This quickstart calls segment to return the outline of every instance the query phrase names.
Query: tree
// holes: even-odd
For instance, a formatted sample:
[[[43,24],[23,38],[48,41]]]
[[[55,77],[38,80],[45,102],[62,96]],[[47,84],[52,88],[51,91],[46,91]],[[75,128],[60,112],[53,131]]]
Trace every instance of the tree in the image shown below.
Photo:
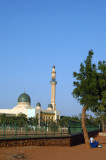
[[[99,61],[98,65],[98,69],[99,71],[97,75],[98,81],[99,95],[98,97],[100,104],[99,110],[101,110],[105,112],[106,112],[106,61],[101,62],[103,61]]]
[[[70,116],[61,116],[60,119],[60,126],[65,127],[63,126],[68,127],[69,126],[71,121],[75,121],[80,122],[80,118],[79,120],[78,116],[75,115],[73,116],[68,117]]]
[[[25,114],[19,113],[17,117],[16,116],[17,121],[16,119],[17,126],[22,127],[26,125],[27,120],[27,116]]]
[[[28,118],[28,124],[32,126],[34,126],[38,124],[37,121],[38,121],[37,118],[33,117],[29,117],[31,118]]]
[[[90,51],[89,51],[88,55],[85,61],[83,61],[85,62],[80,64],[80,69],[79,73],[74,72],[73,75],[76,79],[77,80],[73,82],[73,84],[75,87],[72,94],[73,94],[73,97],[77,99],[83,107],[82,112],[82,127],[84,135],[85,142],[86,146],[90,147],[89,140],[89,138],[86,126],[85,120],[86,110],[96,111],[98,107],[99,104],[98,99],[98,91],[99,93],[97,86],[97,69],[95,64],[92,64],[92,58],[93,54],[94,54],[92,50]]]
[[[85,117],[85,122],[88,124],[96,125],[95,120],[95,119],[92,115],[86,114]],[[80,112],[79,117],[80,121],[82,121],[82,114]]]
[[[104,127],[106,123],[106,61],[99,61],[98,64],[98,69],[99,73],[98,71],[97,76],[98,84],[97,82],[98,86],[99,93],[98,96],[98,100],[100,104],[96,113],[95,114],[101,121],[102,125],[102,129],[104,132]]]
[[[105,131],[106,117],[106,112],[100,111],[95,113],[96,116],[95,121],[99,122],[98,123],[98,124],[102,124],[102,131]]]
[[[5,114],[2,114],[0,117],[0,121],[1,125],[4,124],[6,124],[7,118]]]

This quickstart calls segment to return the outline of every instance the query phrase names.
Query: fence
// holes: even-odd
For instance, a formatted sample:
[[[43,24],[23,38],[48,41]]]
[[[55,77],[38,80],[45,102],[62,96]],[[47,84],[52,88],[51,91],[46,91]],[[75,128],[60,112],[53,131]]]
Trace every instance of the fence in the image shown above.
[[[82,126],[81,122],[74,121],[70,121],[70,122],[69,126],[72,134],[78,133],[82,132]],[[100,127],[96,125],[86,124],[86,127],[88,132],[91,131],[100,129]]]
[[[18,136],[16,137],[21,136],[60,136],[65,135],[67,136],[71,134],[74,134],[82,132],[82,127],[80,122],[72,121],[71,120],[67,126],[63,125],[65,126],[63,126],[59,124],[54,122],[50,123],[44,123],[41,125],[40,126],[36,123],[33,125],[26,123],[24,126],[20,127],[16,124],[11,125],[13,126],[3,124],[1,125],[0,126],[0,137],[9,137]],[[98,130],[99,128],[99,126],[89,125],[87,124],[86,126],[88,131]]]

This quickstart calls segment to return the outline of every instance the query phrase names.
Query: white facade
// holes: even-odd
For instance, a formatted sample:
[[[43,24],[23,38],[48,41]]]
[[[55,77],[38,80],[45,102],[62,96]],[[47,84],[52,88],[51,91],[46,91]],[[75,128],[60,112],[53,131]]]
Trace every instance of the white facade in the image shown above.
[[[55,80],[56,77],[55,66],[53,66],[52,71],[52,80],[50,81],[51,87],[51,104],[49,104],[47,109],[45,110],[42,109],[40,103],[37,103],[36,107],[34,109],[31,105],[31,101],[29,96],[25,93],[21,94],[18,99],[18,103],[17,106],[13,107],[13,109],[0,109],[0,115],[3,114],[9,115],[13,115],[17,116],[20,113],[27,115],[27,118],[33,117],[37,117],[39,120],[39,122],[41,118],[45,119],[45,120],[49,119],[49,118],[54,120],[55,121],[57,120],[55,119],[60,119],[60,112],[56,110],[55,97],[55,90],[57,82]]]

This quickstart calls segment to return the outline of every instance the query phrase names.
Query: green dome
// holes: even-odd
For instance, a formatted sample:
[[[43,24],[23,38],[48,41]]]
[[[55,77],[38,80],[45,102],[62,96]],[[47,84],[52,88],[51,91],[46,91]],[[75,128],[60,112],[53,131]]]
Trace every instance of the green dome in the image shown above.
[[[18,99],[18,102],[27,102],[31,103],[31,100],[28,94],[24,93],[20,95]]]
[[[40,106],[41,108],[41,104],[38,102],[36,105],[36,106]]]
[[[50,104],[49,103],[48,108],[53,108],[52,104]]]

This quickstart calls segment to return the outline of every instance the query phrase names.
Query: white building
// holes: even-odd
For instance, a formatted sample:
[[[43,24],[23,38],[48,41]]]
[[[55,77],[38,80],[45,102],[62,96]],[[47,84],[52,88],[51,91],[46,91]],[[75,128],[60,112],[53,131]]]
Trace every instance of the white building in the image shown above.
[[[34,109],[31,105],[31,100],[29,95],[25,93],[22,93],[18,98],[18,102],[17,106],[13,107],[13,109],[0,109],[0,114],[13,115],[17,116],[19,113],[23,113],[23,114],[27,115],[27,118],[33,117],[37,117],[39,120],[39,125],[40,123],[40,119],[43,119],[45,121],[50,120],[57,121],[55,120],[60,119],[60,112],[56,110],[55,98],[56,86],[57,82],[56,81],[56,75],[55,66],[52,67],[52,73],[51,71],[52,76],[52,80],[50,81],[51,87],[51,104],[49,104],[47,109],[43,110],[41,107],[41,104],[39,102],[37,103],[35,108]]]

